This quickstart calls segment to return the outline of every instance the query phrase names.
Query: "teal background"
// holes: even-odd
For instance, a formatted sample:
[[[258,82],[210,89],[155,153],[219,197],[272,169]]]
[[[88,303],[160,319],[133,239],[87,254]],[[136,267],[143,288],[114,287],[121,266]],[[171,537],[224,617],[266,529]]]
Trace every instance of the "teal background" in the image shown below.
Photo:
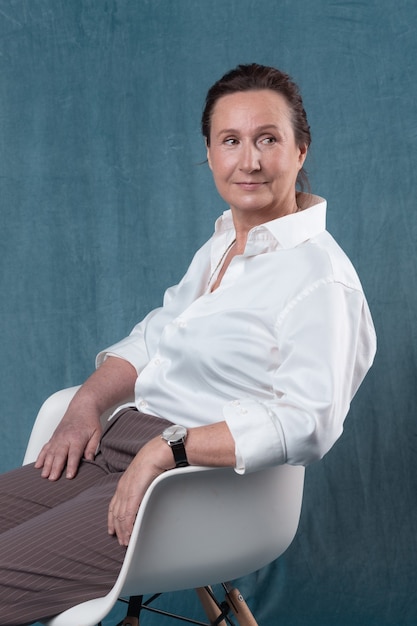
[[[210,236],[214,220],[224,207],[211,182],[198,126],[206,89],[228,69],[243,61],[273,64],[290,73],[301,87],[314,138],[307,164],[313,191],[328,198],[328,227],[353,260],[362,280],[375,320],[379,342],[376,363],[354,401],[344,435],[324,460],[307,469],[304,505],[298,536],[284,557],[238,583],[262,626],[396,626],[417,624],[416,564],[417,556],[416,424],[417,420],[417,274],[416,270],[417,4],[414,0],[91,0],[0,0],[0,320],[1,471],[20,465],[34,416],[43,400],[57,389],[82,382],[93,368],[95,352],[127,334],[136,321],[161,301],[163,290],[181,277],[196,248]],[[167,602],[196,609],[193,593],[169,595]],[[145,615],[144,624],[161,623]]]

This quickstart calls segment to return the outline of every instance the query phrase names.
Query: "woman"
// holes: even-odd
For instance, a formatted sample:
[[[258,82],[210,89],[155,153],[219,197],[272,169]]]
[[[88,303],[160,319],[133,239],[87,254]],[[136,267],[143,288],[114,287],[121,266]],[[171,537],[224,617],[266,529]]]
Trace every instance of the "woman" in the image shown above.
[[[0,623],[11,625],[36,621],[108,591],[118,573],[141,499],[152,480],[163,471],[185,463],[213,466],[230,466],[243,473],[280,463],[307,464],[322,457],[339,437],[351,400],[374,359],[375,333],[362,288],[352,265],[325,228],[325,200],[296,190],[297,181],[305,179],[303,167],[310,143],[310,131],[298,89],[288,76],[276,69],[252,64],[230,71],[209,90],[202,120],[208,160],[219,193],[230,207],[216,223],[214,236],[197,252],[181,283],[166,292],[163,307],[150,313],[127,337],[98,356],[98,368],[75,396],[54,435],[41,452],[35,464],[4,475],[0,483],[2,520],[0,540]],[[116,412],[103,435],[99,419],[104,410],[134,395],[135,401]],[[59,541],[64,533],[64,521],[71,526],[71,540]]]

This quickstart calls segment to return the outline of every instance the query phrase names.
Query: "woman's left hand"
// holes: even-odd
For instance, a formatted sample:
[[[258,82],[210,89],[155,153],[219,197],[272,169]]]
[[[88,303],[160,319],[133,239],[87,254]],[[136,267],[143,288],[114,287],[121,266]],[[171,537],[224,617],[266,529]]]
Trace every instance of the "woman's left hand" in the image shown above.
[[[140,450],[120,479],[114,495],[109,505],[108,520],[108,530],[111,535],[117,535],[120,545],[127,546],[129,542],[138,510],[146,491],[155,478],[165,471],[175,467],[173,452],[164,440],[160,437],[155,437]],[[235,443],[226,421],[215,423],[188,429],[186,449],[188,461],[192,465],[202,465],[208,467],[236,467]]]
[[[139,507],[146,491],[155,478],[168,469],[175,467],[172,451],[166,443],[161,438],[157,437],[148,442],[138,453],[120,479],[113,497],[110,503],[108,513],[108,533],[117,537],[121,546],[128,546],[133,527]]]

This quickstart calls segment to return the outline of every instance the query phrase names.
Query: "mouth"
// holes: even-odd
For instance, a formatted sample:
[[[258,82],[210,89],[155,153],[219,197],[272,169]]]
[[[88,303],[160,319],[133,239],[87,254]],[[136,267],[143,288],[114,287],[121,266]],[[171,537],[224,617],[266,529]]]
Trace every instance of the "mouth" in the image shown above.
[[[252,191],[256,190],[260,188],[267,183],[263,182],[259,182],[243,181],[241,182],[237,182],[236,185],[241,189],[247,191]]]

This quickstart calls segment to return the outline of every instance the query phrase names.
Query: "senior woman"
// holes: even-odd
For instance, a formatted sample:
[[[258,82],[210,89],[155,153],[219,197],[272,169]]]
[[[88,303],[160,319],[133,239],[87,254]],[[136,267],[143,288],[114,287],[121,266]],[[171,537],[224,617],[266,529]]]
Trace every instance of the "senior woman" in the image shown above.
[[[33,622],[57,613],[81,601],[106,593],[118,574],[141,499],[155,476],[180,464],[234,467],[241,474],[279,463],[308,464],[322,457],[340,436],[350,403],[372,362],[375,351],[375,333],[363,290],[352,264],[325,228],[326,200],[296,189],[305,176],[303,168],[310,142],[310,131],[298,88],[288,76],[277,69],[253,64],[239,66],[220,79],[208,92],[202,122],[208,161],[218,192],[230,208],[217,220],[213,236],[196,254],[181,282],[166,292],[162,308],[152,311],[127,337],[98,355],[97,369],[79,390],[50,441],[44,446],[35,464],[6,473],[0,480],[0,623],[9,625]],[[99,419],[103,411],[131,396],[135,401],[117,411],[103,434]],[[63,538],[65,525],[71,526],[71,538]]]

